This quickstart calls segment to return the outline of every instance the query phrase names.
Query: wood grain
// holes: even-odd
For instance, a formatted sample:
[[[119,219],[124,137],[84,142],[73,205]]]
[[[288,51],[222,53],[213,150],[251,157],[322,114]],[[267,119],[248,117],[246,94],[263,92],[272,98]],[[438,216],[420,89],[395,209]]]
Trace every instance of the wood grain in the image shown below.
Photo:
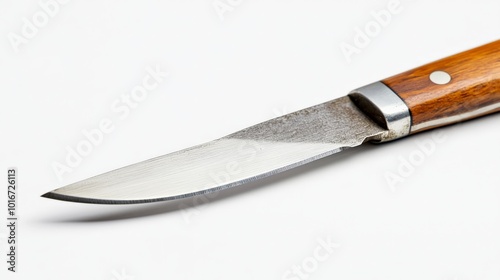
[[[382,81],[403,99],[408,106],[412,117],[412,126],[411,133],[417,132],[461,121],[500,111],[500,40],[445,58],[386,79]],[[451,81],[447,84],[442,85],[433,83],[430,79],[430,74],[436,71],[444,71],[451,75]]]

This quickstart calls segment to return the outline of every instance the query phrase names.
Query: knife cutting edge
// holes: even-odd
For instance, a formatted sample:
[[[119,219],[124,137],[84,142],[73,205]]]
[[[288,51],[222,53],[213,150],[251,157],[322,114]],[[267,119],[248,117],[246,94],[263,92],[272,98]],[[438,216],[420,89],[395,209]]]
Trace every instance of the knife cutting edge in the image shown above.
[[[210,142],[127,166],[62,187],[41,196],[49,198],[75,202],[109,204],[121,204],[142,203],[169,200],[204,194],[232,187],[275,174],[368,142],[386,142],[427,130],[455,123],[500,111],[500,40],[457,54],[354,90],[346,96],[264,122]]]

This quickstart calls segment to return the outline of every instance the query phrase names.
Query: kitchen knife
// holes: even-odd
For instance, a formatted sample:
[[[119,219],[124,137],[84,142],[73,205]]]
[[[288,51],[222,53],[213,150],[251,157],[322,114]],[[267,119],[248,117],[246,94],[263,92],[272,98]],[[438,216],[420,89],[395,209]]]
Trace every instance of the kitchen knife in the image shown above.
[[[208,193],[239,185],[305,164],[320,158],[369,142],[386,142],[427,130],[455,123],[500,111],[500,40],[477,48],[454,55],[354,90],[346,96],[264,122],[210,142],[127,166],[56,189],[43,195],[43,197],[75,202],[110,204],[140,203],[169,200]]]

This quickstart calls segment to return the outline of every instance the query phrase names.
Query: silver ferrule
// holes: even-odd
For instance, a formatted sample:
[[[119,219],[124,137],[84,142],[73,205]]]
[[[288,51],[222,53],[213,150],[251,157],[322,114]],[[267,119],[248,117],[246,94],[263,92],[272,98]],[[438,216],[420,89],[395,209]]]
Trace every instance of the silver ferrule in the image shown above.
[[[356,106],[375,122],[387,130],[381,137],[378,142],[384,142],[394,140],[405,136],[410,133],[411,123],[411,115],[408,107],[402,99],[388,87],[381,82],[376,82],[354,90],[349,93],[350,98]]]

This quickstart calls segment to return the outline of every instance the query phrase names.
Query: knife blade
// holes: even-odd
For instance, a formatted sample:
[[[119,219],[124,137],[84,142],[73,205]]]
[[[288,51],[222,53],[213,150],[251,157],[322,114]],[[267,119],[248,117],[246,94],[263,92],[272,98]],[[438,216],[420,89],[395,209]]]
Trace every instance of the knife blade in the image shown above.
[[[42,197],[74,202],[109,204],[121,204],[142,203],[177,199],[218,191],[278,173],[368,142],[387,142],[430,129],[455,123],[500,111],[500,40],[483,46],[445,58],[354,90],[346,96],[276,118],[250,127],[213,141],[186,149],[127,166],[68,185],[46,193]]]

